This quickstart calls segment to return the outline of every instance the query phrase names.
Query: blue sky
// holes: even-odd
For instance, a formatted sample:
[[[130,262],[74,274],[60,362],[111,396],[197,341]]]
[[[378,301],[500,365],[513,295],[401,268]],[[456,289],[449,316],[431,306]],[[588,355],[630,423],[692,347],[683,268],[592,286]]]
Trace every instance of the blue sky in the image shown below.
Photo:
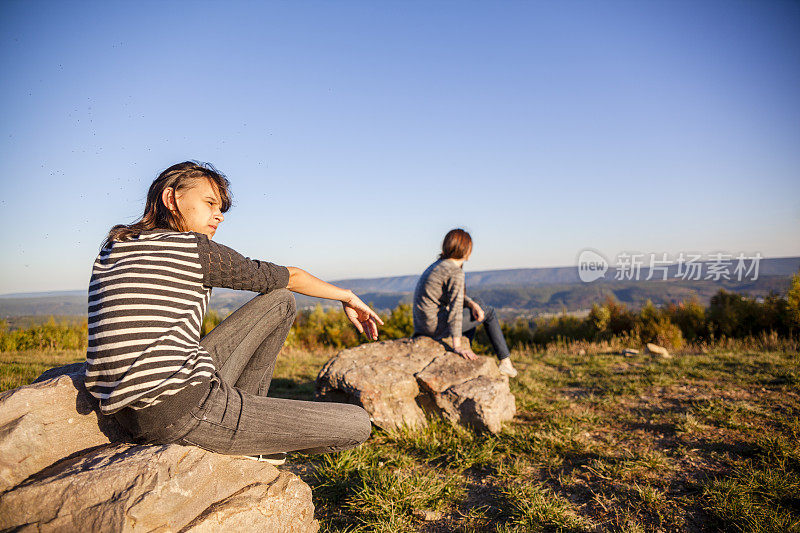
[[[214,239],[249,256],[304,268],[326,280],[420,273],[434,258],[445,231],[462,226],[472,233],[476,248],[466,270],[574,265],[580,249],[591,247],[612,257],[623,251],[760,253],[768,258],[800,254],[800,2],[730,1],[513,2],[0,2],[0,150],[3,226],[0,236],[0,293],[85,288],[101,241],[112,224],[131,222],[141,215],[146,189],[161,169],[188,158],[212,162],[231,179],[235,203]]]

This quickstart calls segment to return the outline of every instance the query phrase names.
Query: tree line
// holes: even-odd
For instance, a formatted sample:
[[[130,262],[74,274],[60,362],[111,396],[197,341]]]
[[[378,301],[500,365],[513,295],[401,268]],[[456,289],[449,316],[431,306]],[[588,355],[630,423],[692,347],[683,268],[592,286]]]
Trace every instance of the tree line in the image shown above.
[[[587,316],[580,318],[563,313],[556,317],[524,319],[500,323],[510,347],[543,347],[549,344],[568,341],[600,342],[621,339],[630,343],[654,343],[673,349],[681,349],[685,344],[710,343],[720,339],[742,339],[768,335],[796,340],[800,335],[800,273],[793,276],[786,296],[772,292],[765,298],[754,298],[720,289],[705,308],[694,299],[656,308],[649,300],[641,309],[633,310],[609,297],[602,303],[595,303]],[[285,345],[303,349],[313,349],[324,346],[340,349],[356,346],[367,341],[355,331],[340,308],[323,309],[319,304],[313,310],[300,310]],[[0,320],[0,351],[87,349],[87,320],[81,323],[57,322],[51,317],[46,323],[11,331],[6,320]],[[413,334],[412,310],[410,304],[399,304],[394,310],[381,315],[385,323],[380,332],[380,340],[406,338]],[[212,309],[204,317],[201,333],[203,337],[224,319]],[[477,350],[484,351],[490,343],[481,327],[475,340]]]

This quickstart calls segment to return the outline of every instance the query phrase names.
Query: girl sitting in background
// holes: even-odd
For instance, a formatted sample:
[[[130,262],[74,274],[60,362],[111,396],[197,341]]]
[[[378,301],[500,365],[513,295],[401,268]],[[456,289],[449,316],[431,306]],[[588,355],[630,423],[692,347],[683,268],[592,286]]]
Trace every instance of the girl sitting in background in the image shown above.
[[[416,286],[413,301],[414,336],[427,336],[437,339],[449,338],[454,351],[466,359],[476,359],[470,345],[461,346],[462,332],[471,342],[474,338],[477,326],[483,323],[494,351],[500,361],[499,370],[510,377],[516,376],[517,372],[510,360],[510,354],[494,309],[484,305],[480,299],[468,297],[465,293],[465,276],[462,264],[469,259],[472,249],[472,240],[470,234],[461,229],[453,229],[446,234],[442,244],[442,250],[438,259],[423,272]]]

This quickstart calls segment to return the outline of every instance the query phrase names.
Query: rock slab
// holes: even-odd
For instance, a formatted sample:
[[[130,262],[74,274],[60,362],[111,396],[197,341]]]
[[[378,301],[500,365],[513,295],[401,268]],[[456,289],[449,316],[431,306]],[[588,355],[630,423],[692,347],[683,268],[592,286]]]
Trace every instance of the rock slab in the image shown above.
[[[279,471],[272,465],[243,458],[212,453],[192,446],[145,446],[117,443],[104,446],[79,457],[60,462],[0,497],[0,529],[25,528],[37,531],[244,531],[295,532],[317,531],[318,526],[314,520],[310,488],[293,474]]]
[[[100,415],[93,398],[88,394],[83,385],[83,366],[71,366],[48,370],[43,376],[54,377],[0,394],[0,493],[8,490],[28,477],[55,462],[73,454],[112,442],[127,440],[127,435],[114,419]],[[73,372],[59,374],[59,370]]]
[[[509,388],[508,378],[500,373],[495,358],[481,357],[474,361],[467,360],[447,350],[443,344],[428,337],[412,338],[366,344],[342,351],[328,361],[317,377],[316,386],[318,399],[355,403],[362,406],[371,416],[373,423],[384,429],[392,429],[404,425],[423,425],[427,423],[426,413],[438,414],[455,423],[497,433],[502,429],[502,424],[512,419],[516,411],[514,397]]]
[[[666,348],[660,346],[652,343],[647,343],[646,346],[647,353],[651,355],[663,358],[671,358],[671,356]]]
[[[93,400],[83,386],[83,367],[72,365],[49,371],[39,378],[43,381],[0,394],[0,530],[43,531],[215,531],[317,532],[320,525],[315,520],[310,488],[294,474],[279,471],[274,466],[240,457],[217,454],[196,447],[175,445],[149,446],[132,444],[125,433],[113,419],[100,415]]]

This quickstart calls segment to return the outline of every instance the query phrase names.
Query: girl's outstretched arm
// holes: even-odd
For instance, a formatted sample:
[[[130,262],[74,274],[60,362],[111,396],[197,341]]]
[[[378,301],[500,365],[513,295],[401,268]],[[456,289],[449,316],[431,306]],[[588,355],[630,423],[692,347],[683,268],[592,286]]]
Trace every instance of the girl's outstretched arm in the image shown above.
[[[287,288],[291,291],[310,296],[341,301],[347,317],[360,333],[365,333],[370,338],[377,341],[378,335],[377,325],[383,325],[383,322],[377,314],[350,290],[340,288],[324,281],[297,267],[287,267],[289,271],[289,280]]]

